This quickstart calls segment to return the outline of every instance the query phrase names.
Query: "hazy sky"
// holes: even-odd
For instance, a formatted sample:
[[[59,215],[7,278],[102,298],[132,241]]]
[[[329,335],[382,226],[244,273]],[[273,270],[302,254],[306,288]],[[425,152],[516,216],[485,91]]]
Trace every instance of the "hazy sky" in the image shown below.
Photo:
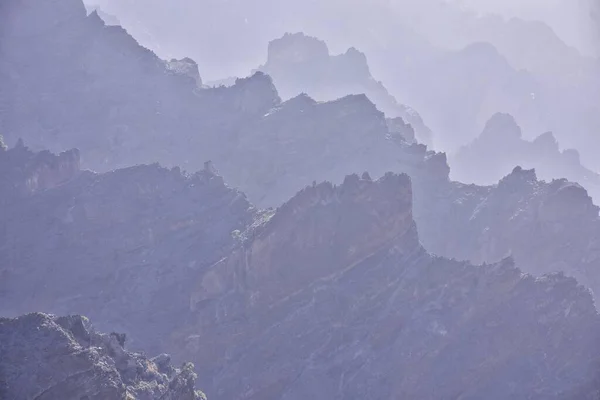
[[[539,20],[549,24],[564,41],[585,53],[598,55],[598,27],[593,25],[592,20],[593,10],[600,8],[600,0],[446,0],[455,3],[460,4],[482,13],[497,13],[509,17],[518,17],[533,20]]]

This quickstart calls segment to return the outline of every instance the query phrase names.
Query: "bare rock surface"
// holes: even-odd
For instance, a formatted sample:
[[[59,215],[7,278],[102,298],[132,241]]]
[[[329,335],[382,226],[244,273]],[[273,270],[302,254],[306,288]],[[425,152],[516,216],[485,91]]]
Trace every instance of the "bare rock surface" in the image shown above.
[[[203,393],[195,389],[196,376],[190,363],[184,364],[180,370],[172,366],[168,355],[164,354],[152,359],[140,354],[124,350],[125,335],[115,333],[107,334],[96,332],[87,318],[77,315],[62,317],[39,313],[33,313],[13,319],[0,318],[0,398],[14,400],[37,399],[43,400],[60,399],[119,400],[145,399],[178,400],[206,400]]]

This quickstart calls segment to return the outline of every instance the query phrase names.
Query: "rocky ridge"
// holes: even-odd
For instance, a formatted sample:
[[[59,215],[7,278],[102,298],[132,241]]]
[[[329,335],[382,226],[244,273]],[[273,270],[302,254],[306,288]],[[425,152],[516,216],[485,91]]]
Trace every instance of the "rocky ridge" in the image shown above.
[[[15,319],[0,318],[0,397],[13,400],[36,399],[69,399],[128,400],[139,399],[184,400],[207,400],[203,393],[195,389],[196,376],[190,363],[184,364],[180,370],[172,366],[168,355],[164,354],[150,359],[141,354],[129,352],[124,349],[125,335],[115,333],[105,334],[95,331],[87,318],[80,316],[59,317],[35,312]]]
[[[102,330],[115,329],[129,334],[136,349],[141,343],[147,351],[157,352],[168,339],[169,326],[183,323],[188,301],[186,291],[191,290],[192,279],[200,270],[224,257],[236,242],[231,232],[242,229],[252,221],[256,212],[241,193],[227,187],[209,163],[197,174],[184,174],[178,169],[167,169],[154,165],[138,166],[102,174],[78,170],[78,152],[74,151],[53,156],[46,152],[34,153],[25,147],[0,152],[0,183],[2,190],[0,220],[0,315],[12,316],[40,310],[60,314],[90,315]]]
[[[412,198],[410,179],[405,175],[387,174],[378,181],[349,175],[340,187],[325,183],[306,188],[279,209],[266,223],[251,231],[237,250],[208,269],[191,297],[190,306],[196,320],[180,333],[180,347],[206,361],[199,369],[208,394],[218,398],[262,399],[267,398],[289,399],[396,398],[533,398],[592,398],[598,363],[590,349],[597,348],[599,320],[590,294],[573,280],[558,274],[538,279],[521,274],[510,259],[478,267],[433,256],[421,248],[411,210]]]
[[[283,98],[289,98],[305,93],[314,98],[321,101],[331,101],[352,94],[364,94],[389,118],[400,118],[411,125],[418,141],[431,147],[433,142],[433,134],[416,111],[405,105],[399,103],[386,89],[383,84],[372,77],[365,54],[354,48],[348,49],[344,54],[332,56],[325,42],[301,33],[287,34],[269,43],[266,63],[258,68],[272,77],[277,88]]]
[[[45,8],[49,3],[28,7],[26,0],[11,0],[0,5],[8,12],[0,14],[8,21],[1,27],[7,34],[0,37],[3,42],[2,72],[7,85],[0,85],[3,95],[12,93],[9,112],[0,106],[1,126],[10,145],[20,136],[32,138],[26,143],[34,147],[48,144],[63,151],[69,143],[81,144],[82,166],[94,165],[102,169],[157,160],[166,165],[180,165],[189,170],[201,169],[203,160],[212,159],[227,182],[247,193],[251,201],[261,207],[278,206],[294,195],[298,189],[317,181],[341,182],[348,171],[368,171],[375,179],[390,171],[408,173],[414,181],[415,217],[425,247],[436,254],[463,259],[480,260],[481,248],[480,233],[486,226],[473,228],[471,218],[477,205],[483,203],[492,188],[463,185],[451,182],[445,155],[428,151],[425,147],[400,140],[383,115],[365,95],[352,95],[330,102],[320,103],[302,95],[281,103],[269,76],[260,73],[239,81],[232,87],[202,89],[187,75],[169,71],[164,62],[140,46],[119,27],[106,27],[76,1],[60,0],[60,6]],[[81,116],[98,108],[87,103],[99,96],[102,104],[111,104],[113,96],[124,99],[126,105],[110,116]],[[144,129],[128,129],[129,140],[105,147],[112,128],[128,126],[130,118],[134,123],[149,124]],[[99,61],[84,64],[73,62],[64,67],[56,61],[57,55],[79,50],[83,61],[92,56]],[[569,271],[589,270],[588,276],[595,273],[583,252],[571,256],[579,261],[567,265]],[[464,244],[454,250],[448,243],[458,230],[468,232]],[[557,249],[568,233],[559,231],[548,238],[548,248]],[[548,271],[548,266],[522,264],[516,255],[517,264],[527,272]],[[583,243],[595,243],[595,234],[576,233]],[[98,79],[78,81],[75,76],[93,71]],[[42,126],[52,126],[57,135],[50,143],[47,129],[38,129]],[[21,39],[26,39],[31,46],[15,46]],[[515,246],[520,243],[505,243],[508,253]],[[57,96],[42,96],[40,87]],[[158,96],[164,100],[137,101]],[[91,40],[97,45],[77,47]],[[30,118],[31,112],[39,116],[37,122]],[[81,124],[77,129],[70,129],[68,124]],[[555,252],[556,259],[564,259],[565,255]],[[146,170],[151,167],[138,167],[129,171]],[[130,80],[123,77],[126,71],[132,75]],[[521,198],[526,202],[528,194],[523,191]],[[53,81],[65,84],[49,87]],[[125,98],[120,97],[120,90],[126,90]],[[592,280],[581,283],[594,287]],[[47,29],[46,34],[39,36],[40,29]],[[118,53],[122,62],[113,62]],[[45,65],[44,74],[40,74],[40,65]],[[166,102],[165,93],[174,95]],[[553,262],[559,271],[566,269]],[[94,82],[99,85],[81,89]],[[594,217],[587,224],[595,226]],[[41,17],[41,24],[32,24]],[[458,250],[468,246],[469,251]]]
[[[421,398],[457,396],[475,399],[486,395],[495,398],[569,398],[594,392],[599,322],[591,295],[573,279],[556,274],[537,279],[522,274],[510,258],[480,266],[433,256],[421,246],[412,209],[413,188],[409,176],[389,173],[374,181],[368,174],[347,176],[339,187],[328,183],[310,185],[276,210],[256,212],[240,193],[226,187],[209,162],[203,171],[191,176],[156,166],[139,166],[102,174],[75,170],[70,179],[48,179],[57,184],[19,193],[3,207],[0,247],[2,315],[37,311],[91,314],[101,325],[126,333],[133,347],[173,354],[174,359],[196,361],[201,386],[213,398],[345,398],[355,396]],[[39,156],[23,146],[0,152],[0,160],[11,159],[9,171],[22,171],[0,180],[16,187],[39,170],[60,172],[73,156]],[[529,181],[508,177],[497,190],[513,193]],[[561,207],[560,198],[572,192],[567,188],[550,207]],[[435,229],[449,229],[445,218]],[[478,188],[491,196],[491,188]]]
[[[496,185],[484,187],[454,183],[423,202],[423,213],[417,220],[424,246],[429,250],[442,256],[479,263],[484,262],[494,262],[510,255],[524,271],[537,275],[555,272],[562,272],[575,277],[583,284],[591,288],[596,296],[600,293],[600,274],[597,267],[600,260],[598,249],[600,230],[599,210],[583,187],[563,179],[546,182],[537,178],[535,171],[517,167]]]

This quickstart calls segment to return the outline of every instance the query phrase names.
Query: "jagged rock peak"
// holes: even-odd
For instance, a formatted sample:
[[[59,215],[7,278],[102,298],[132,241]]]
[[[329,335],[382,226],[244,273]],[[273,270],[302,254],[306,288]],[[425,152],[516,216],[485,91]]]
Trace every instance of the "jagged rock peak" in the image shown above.
[[[334,185],[329,182],[325,182],[307,187],[278,209],[265,228],[265,235],[278,230],[283,226],[295,225],[294,221],[300,218],[311,218],[323,214],[318,223],[325,226],[324,231],[336,236],[340,232],[350,232],[353,228],[336,225],[353,224],[352,220],[356,218],[365,224],[359,235],[369,236],[369,241],[374,242],[380,240],[384,241],[412,229],[414,224],[412,217],[412,187],[410,177],[405,174],[386,173],[383,177],[374,182],[366,172],[360,178],[357,174],[347,175],[341,185]],[[349,242],[341,244],[347,248],[355,246],[361,247],[360,242],[365,239],[355,238]],[[347,213],[340,221],[336,221],[337,216],[342,216]],[[324,215],[326,209],[330,210],[331,215]]]
[[[410,177],[405,174],[386,173],[383,177],[375,181],[370,178],[368,172],[364,172],[360,178],[357,174],[347,175],[341,185],[334,185],[329,182],[324,182],[314,185],[306,187],[300,191],[291,199],[280,207],[277,211],[276,217],[289,212],[295,213],[297,209],[305,209],[311,206],[329,204],[335,202],[351,201],[360,194],[371,191],[377,188],[390,194],[394,194],[393,197],[411,200],[404,205],[412,209],[412,190]]]
[[[549,185],[548,193],[540,207],[539,212],[540,219],[544,221],[567,221],[582,220],[586,222],[597,219],[600,209],[600,207],[596,206],[586,190],[580,185],[564,179],[553,180]]]
[[[97,11],[98,10],[93,10],[93,11],[89,13],[87,17],[91,22],[95,24],[106,25],[105,21],[101,18]]]
[[[197,86],[202,86],[202,80],[199,72],[198,65],[195,61],[190,58],[186,57],[180,60],[172,59],[166,63],[168,69],[175,72],[175,73],[190,77],[196,82]]]
[[[95,332],[87,318],[80,316],[58,317],[41,313],[33,313],[12,319],[0,317],[0,398],[13,399],[105,399],[110,400],[143,398],[147,399],[198,400],[206,398],[203,393],[195,389],[196,375],[191,364],[186,364],[179,370],[170,364],[168,356],[163,355],[151,360],[140,354],[128,352],[124,349],[125,335],[116,333],[106,334]]]
[[[281,100],[271,77],[263,72],[259,71],[248,77],[242,78],[237,78],[234,86],[227,88],[220,89],[235,91],[238,95],[238,107],[242,112],[251,113],[263,112],[282,103]]]
[[[521,138],[522,132],[520,127],[512,115],[504,113],[496,113],[488,120],[479,138],[498,139],[510,139]]]
[[[413,144],[417,143],[415,135],[415,131],[411,124],[405,122],[403,118],[399,117],[393,118],[386,118],[387,125],[390,132],[394,137],[399,137],[408,143]]]
[[[545,132],[537,137],[533,140],[533,144],[538,148],[549,152],[558,153],[559,151],[559,145],[557,140],[552,132]]]
[[[354,47],[350,47],[344,54],[337,56],[338,59],[344,60],[344,65],[340,71],[343,71],[343,73],[352,73],[352,75],[358,78],[365,79],[372,79],[366,55]]]
[[[278,64],[281,60],[285,63],[300,63],[310,61],[327,60],[329,56],[329,50],[325,42],[314,37],[308,36],[300,32],[298,33],[285,33],[283,37],[271,41],[268,46],[268,53],[267,64],[274,63]]]
[[[538,181],[535,169],[524,169],[520,166],[516,166],[510,174],[501,179],[498,185],[499,188],[506,187],[510,187],[527,185],[531,185],[537,183]]]
[[[384,114],[378,110],[375,104],[364,94],[351,94],[340,98],[323,104],[327,104],[331,106],[350,107],[356,110],[364,110],[370,113],[376,113],[383,118]]]
[[[341,185],[336,186],[326,182],[307,187],[278,209],[263,227],[254,233],[252,239],[227,258],[214,265],[201,281],[190,301],[191,310],[195,310],[208,300],[213,299],[231,290],[241,290],[246,293],[252,292],[256,303],[271,303],[307,285],[317,279],[340,272],[359,261],[385,248],[397,247],[399,251],[411,251],[420,247],[415,224],[412,217],[412,187],[409,175],[388,173],[377,181],[362,179],[356,174],[347,176]],[[294,261],[294,265],[280,265],[277,261],[283,254]],[[274,286],[265,281],[273,283],[272,276],[282,277]]]
[[[315,100],[307,94],[306,93],[302,93],[290,99],[285,102],[286,106],[293,107],[297,107],[303,109],[314,105],[318,102]]]

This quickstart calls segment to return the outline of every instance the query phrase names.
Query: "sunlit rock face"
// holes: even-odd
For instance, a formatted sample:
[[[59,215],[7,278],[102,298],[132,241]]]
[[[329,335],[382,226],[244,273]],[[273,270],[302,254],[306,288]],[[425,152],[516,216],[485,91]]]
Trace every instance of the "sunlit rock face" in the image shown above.
[[[412,190],[408,176],[389,174],[374,183],[369,177],[348,176],[342,185],[320,184],[305,189],[283,206],[264,224],[247,232],[243,244],[229,256],[212,266],[203,276],[189,301],[196,322],[182,332],[180,346],[205,361],[199,371],[209,396],[248,399],[278,398],[287,399],[315,398],[319,399],[368,398],[449,398],[460,394],[465,398],[563,398],[589,392],[595,375],[595,357],[588,350],[597,347],[598,318],[590,294],[572,279],[557,275],[538,280],[524,275],[508,260],[478,267],[429,255],[420,245],[411,209]],[[572,370],[564,366],[575,359]]]
[[[136,399],[205,400],[204,394],[194,388],[196,376],[190,363],[179,369],[172,366],[168,355],[164,354],[151,359],[141,354],[129,352],[124,349],[125,335],[115,333],[107,334],[96,332],[86,317],[78,316],[59,317],[40,313],[33,313],[13,319],[0,318],[0,373],[2,377],[0,392],[2,398],[19,400],[32,398],[43,399],[104,399],[109,400]]]

